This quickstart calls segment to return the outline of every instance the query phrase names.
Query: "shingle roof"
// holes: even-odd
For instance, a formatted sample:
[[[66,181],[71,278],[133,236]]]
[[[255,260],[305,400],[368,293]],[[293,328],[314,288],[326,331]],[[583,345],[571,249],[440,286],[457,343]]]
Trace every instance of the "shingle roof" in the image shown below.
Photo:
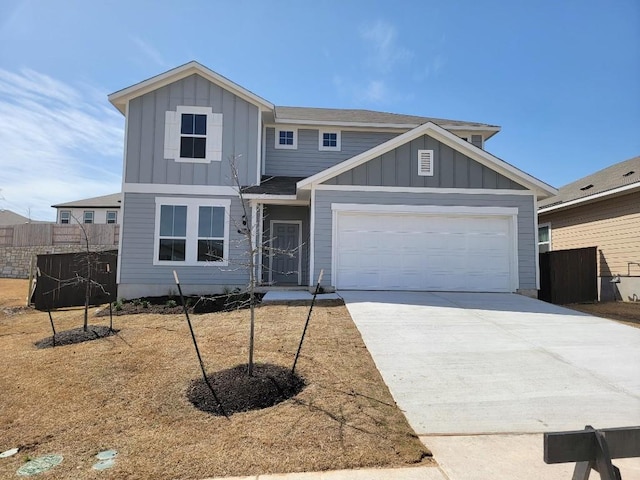
[[[558,195],[549,198],[539,203],[539,208],[545,208],[592,196],[601,193],[609,191],[617,188],[636,183],[640,183],[640,156],[638,156],[611,166],[582,178],[560,188]]]
[[[301,181],[304,177],[265,176],[262,176],[261,183],[259,186],[248,186],[242,188],[243,193],[250,194],[282,195],[296,195],[297,192],[296,187],[297,182]]]
[[[388,124],[420,125],[430,121],[441,126],[459,126],[498,128],[498,126],[481,123],[426,117],[391,113],[359,109],[338,109],[322,108],[277,106],[275,106],[275,118],[281,120],[321,122]]]
[[[86,208],[90,207],[99,208],[121,208],[122,192],[113,194],[83,199],[70,202],[52,205],[53,208],[60,208],[64,207],[73,208]]]
[[[16,213],[10,210],[0,208],[0,225],[15,225],[27,223],[50,223],[43,221],[37,221]]]

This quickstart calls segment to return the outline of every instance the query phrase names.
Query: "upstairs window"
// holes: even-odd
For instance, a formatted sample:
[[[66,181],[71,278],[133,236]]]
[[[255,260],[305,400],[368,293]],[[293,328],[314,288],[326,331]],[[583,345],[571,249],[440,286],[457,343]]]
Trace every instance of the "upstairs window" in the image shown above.
[[[83,216],[83,223],[86,224],[93,224],[94,222],[94,211],[84,211]]]
[[[184,114],[183,112],[181,122],[181,130],[180,153],[180,158],[198,158],[202,159],[206,158],[207,124],[207,116],[200,114]]]
[[[71,212],[69,211],[60,211],[60,224],[70,224],[71,214]]]
[[[173,160],[177,162],[206,163],[222,160],[222,114],[213,113],[211,107],[184,106],[178,106],[175,111],[169,111],[165,112],[164,158]]]
[[[277,149],[297,149],[297,136],[298,134],[297,129],[291,128],[276,128],[275,133],[275,143],[274,147]]]
[[[116,224],[117,222],[117,211],[107,211],[106,216],[106,223],[109,224]]]
[[[538,240],[539,252],[543,253],[547,252],[551,250],[551,229],[550,224],[544,224],[539,226],[538,231]]]
[[[334,130],[319,130],[319,151],[341,151],[341,132]]]

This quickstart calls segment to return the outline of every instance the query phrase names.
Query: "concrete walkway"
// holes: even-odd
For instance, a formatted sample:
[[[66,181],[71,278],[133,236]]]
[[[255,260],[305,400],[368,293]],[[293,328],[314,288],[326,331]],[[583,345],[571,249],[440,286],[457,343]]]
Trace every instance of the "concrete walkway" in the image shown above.
[[[640,425],[640,330],[516,295],[494,294],[391,292],[340,292],[375,362],[397,403],[405,413],[410,424],[433,453],[449,479],[571,479],[572,465],[546,466],[542,460],[542,431],[581,430],[587,423],[597,428]],[[640,459],[613,462],[624,469],[622,473],[624,480],[640,479]]]

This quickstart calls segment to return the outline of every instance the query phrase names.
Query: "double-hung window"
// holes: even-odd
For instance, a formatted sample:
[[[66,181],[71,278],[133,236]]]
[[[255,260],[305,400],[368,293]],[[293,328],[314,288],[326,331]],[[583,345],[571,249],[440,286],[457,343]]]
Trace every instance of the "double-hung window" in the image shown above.
[[[60,211],[60,224],[70,224],[71,214],[71,212],[70,211],[62,210],[64,211]]]
[[[195,158],[204,159],[206,155],[207,129],[207,114],[181,113],[180,158]]]
[[[156,229],[154,259],[154,265],[199,265],[210,264],[223,266],[228,264],[229,238],[229,217],[230,199],[209,199],[156,197]]]
[[[93,224],[94,222],[94,211],[84,211],[83,214],[83,223],[86,224]]]
[[[319,151],[341,151],[341,132],[338,130],[319,130]]]
[[[538,240],[539,252],[543,253],[547,252],[551,250],[551,226],[548,222],[547,224],[543,224],[539,225],[538,230]]]
[[[116,224],[117,222],[117,211],[107,211],[106,214],[106,223],[109,224]]]

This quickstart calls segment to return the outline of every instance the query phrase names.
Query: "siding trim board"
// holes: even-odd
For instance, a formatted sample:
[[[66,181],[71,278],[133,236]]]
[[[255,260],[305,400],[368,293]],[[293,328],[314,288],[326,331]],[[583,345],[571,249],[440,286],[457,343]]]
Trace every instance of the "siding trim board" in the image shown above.
[[[546,198],[558,193],[556,189],[516,168],[440,127],[432,122],[428,122],[369,150],[298,182],[297,189],[309,189],[311,184],[322,183],[359,166],[384,154],[402,146],[423,135],[427,135],[472,159],[507,178],[532,190],[541,198]]]
[[[449,193],[477,195],[477,194],[516,195],[533,196],[535,193],[530,190],[491,189],[457,188],[423,187],[402,187],[380,186],[356,185],[344,185],[320,184],[313,187],[318,190],[343,191],[381,192],[398,193],[438,193],[445,194]]]
[[[207,195],[238,196],[238,192],[236,188],[228,186],[206,185],[187,185],[165,184],[141,183],[123,183],[123,192],[128,193],[162,194]]]

